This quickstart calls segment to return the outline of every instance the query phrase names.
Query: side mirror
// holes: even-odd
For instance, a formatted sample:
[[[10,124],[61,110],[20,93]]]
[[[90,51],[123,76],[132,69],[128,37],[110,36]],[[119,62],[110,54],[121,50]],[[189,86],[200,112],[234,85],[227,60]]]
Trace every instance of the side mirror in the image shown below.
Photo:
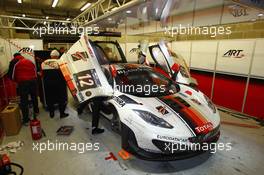
[[[171,68],[176,74],[180,69],[180,65],[176,63],[175,62]]]

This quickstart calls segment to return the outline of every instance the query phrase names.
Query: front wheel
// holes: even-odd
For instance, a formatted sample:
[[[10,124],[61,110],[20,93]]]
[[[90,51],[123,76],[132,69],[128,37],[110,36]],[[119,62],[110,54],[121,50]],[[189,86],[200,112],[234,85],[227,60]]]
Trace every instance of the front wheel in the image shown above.
[[[121,134],[121,130],[122,130],[121,126],[121,122],[118,114],[115,108],[113,106],[112,110],[112,114],[113,116],[111,120],[111,127],[113,131],[119,134]]]
[[[122,130],[121,134],[121,138],[122,148],[127,151],[131,153],[136,153],[136,150],[138,150],[138,146],[136,138],[134,132],[127,126],[123,123],[121,121],[121,130]]]

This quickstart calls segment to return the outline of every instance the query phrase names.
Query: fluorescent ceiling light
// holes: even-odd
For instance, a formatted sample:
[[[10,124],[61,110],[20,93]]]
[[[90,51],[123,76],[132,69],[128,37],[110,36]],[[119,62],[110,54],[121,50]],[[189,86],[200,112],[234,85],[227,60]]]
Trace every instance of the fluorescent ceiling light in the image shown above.
[[[155,10],[156,15],[157,13],[158,15],[159,10],[157,7]]]
[[[117,10],[119,8],[115,7],[110,10],[112,11]]]
[[[83,11],[88,8],[91,4],[92,3],[88,3],[84,5],[80,10]]]
[[[55,8],[57,6],[58,0],[53,0],[52,7]]]
[[[147,13],[147,7],[146,6],[142,9],[142,13],[145,14]]]
[[[70,21],[70,18],[65,19],[68,21]]]
[[[18,3],[22,3],[22,0],[17,0]]]
[[[49,16],[46,16],[46,19],[49,19]]]
[[[256,16],[260,17],[264,16],[264,14],[262,13],[260,13]]]
[[[127,14],[131,14],[133,12],[131,10],[127,10],[126,12]]]
[[[26,15],[24,14],[22,14],[22,17],[26,17]]]

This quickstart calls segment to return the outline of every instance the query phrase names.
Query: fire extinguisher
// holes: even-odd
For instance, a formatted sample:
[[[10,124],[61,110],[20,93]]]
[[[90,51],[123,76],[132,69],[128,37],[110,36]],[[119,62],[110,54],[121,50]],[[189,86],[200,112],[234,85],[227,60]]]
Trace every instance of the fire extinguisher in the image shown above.
[[[42,135],[41,123],[40,122],[36,117],[36,116],[33,111],[33,106],[31,100],[29,103],[29,116],[30,114],[29,118],[31,119],[30,122],[30,127],[32,138],[33,140],[37,140],[41,139]]]
[[[32,138],[33,140],[37,140],[41,139],[42,135],[42,131],[40,122],[35,116],[34,119],[30,121],[30,126]]]

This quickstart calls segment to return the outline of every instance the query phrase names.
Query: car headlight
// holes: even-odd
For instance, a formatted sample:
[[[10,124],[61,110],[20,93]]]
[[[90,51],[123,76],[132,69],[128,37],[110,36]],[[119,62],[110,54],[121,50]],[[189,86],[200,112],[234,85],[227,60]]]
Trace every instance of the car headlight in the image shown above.
[[[168,128],[171,129],[174,127],[171,125],[163,119],[158,117],[151,113],[147,111],[139,110],[135,110],[134,108],[135,114],[136,112],[138,116],[139,115],[142,119],[148,123],[152,124],[152,125],[164,128]]]
[[[207,102],[208,107],[212,110],[213,113],[216,113],[216,108],[212,101],[205,95],[204,96],[204,97]]]

